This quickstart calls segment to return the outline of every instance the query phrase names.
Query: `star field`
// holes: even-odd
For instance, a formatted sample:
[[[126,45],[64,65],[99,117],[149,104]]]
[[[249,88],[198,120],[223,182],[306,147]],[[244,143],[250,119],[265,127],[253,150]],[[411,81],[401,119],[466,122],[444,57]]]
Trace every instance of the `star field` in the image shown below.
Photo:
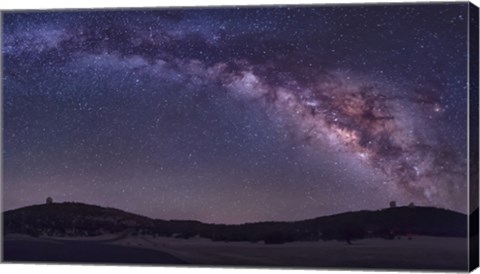
[[[189,219],[219,223],[239,223],[270,220],[297,220],[352,210],[384,208],[392,201],[442,207],[465,212],[467,207],[467,123],[467,4],[441,4],[431,5],[306,6],[197,9],[13,12],[3,13],[3,207],[9,209],[41,202],[49,195],[57,201],[76,201],[113,207],[161,219]]]

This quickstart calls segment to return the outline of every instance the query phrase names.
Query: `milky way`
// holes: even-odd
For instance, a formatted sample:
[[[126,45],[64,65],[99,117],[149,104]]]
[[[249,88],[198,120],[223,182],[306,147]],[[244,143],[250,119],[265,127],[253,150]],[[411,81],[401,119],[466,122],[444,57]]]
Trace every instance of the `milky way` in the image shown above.
[[[79,201],[115,207],[158,218],[173,219],[193,219],[210,222],[237,223],[266,220],[295,220],[351,210],[383,208],[391,201],[443,207],[465,212],[467,189],[466,169],[467,5],[461,4],[286,7],[171,10],[12,12],[3,14],[3,91],[4,101],[3,202],[6,209],[42,202],[48,195],[59,201]]]

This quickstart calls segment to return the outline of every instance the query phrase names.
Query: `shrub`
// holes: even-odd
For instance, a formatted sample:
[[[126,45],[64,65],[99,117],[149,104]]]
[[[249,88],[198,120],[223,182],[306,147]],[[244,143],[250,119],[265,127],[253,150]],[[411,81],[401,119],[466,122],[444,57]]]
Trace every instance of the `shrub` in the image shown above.
[[[287,242],[288,241],[286,235],[281,232],[277,231],[273,232],[272,232],[266,236],[265,243],[266,244],[282,244]]]

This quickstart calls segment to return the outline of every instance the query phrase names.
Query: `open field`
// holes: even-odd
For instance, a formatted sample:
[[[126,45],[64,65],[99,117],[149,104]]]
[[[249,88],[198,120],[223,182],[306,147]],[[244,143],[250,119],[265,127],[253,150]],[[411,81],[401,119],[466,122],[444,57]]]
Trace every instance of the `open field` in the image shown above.
[[[115,245],[105,244],[100,241],[93,241],[69,240],[65,241],[44,239],[15,239],[4,239],[4,256],[3,260],[7,262],[49,262],[72,263],[88,263],[111,264],[185,264],[185,262],[169,254],[163,252],[135,247],[128,247]]]
[[[110,239],[103,237],[100,241],[64,240],[40,238],[41,239],[12,237],[5,238],[5,261],[46,261],[104,263],[170,264],[217,265],[247,266],[296,267],[362,268],[425,269],[465,270],[467,266],[467,247],[465,238],[414,237],[411,241],[405,238],[393,240],[375,239],[368,239],[356,241],[351,245],[339,241],[297,242],[278,245],[268,245],[261,243],[235,242],[213,242],[208,239],[198,238],[182,239],[146,236],[112,235]]]

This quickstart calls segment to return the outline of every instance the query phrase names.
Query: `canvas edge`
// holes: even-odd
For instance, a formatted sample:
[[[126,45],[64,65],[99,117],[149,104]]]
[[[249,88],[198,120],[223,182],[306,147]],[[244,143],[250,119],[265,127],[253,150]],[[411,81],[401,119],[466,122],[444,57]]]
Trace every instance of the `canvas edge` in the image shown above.
[[[3,155],[3,95],[3,54],[1,54],[3,51],[3,19],[4,11],[0,10],[0,80],[0,129],[1,127],[0,134],[0,151],[2,155]],[[3,251],[4,246],[3,219],[3,205],[4,201],[3,196],[3,156],[2,156],[0,160],[0,200],[1,198],[0,205],[0,242],[1,240],[0,249],[0,263],[4,263],[4,249]]]
[[[478,26],[479,18],[479,8],[470,2],[468,8],[468,15],[469,19],[468,24],[468,102],[468,145],[469,169],[468,173],[469,201],[469,218],[468,223],[469,234],[468,253],[469,271],[472,271],[479,266],[479,214],[478,210],[479,202],[479,194],[472,191],[472,185],[475,184],[474,190],[478,192],[479,148],[479,30]]]

